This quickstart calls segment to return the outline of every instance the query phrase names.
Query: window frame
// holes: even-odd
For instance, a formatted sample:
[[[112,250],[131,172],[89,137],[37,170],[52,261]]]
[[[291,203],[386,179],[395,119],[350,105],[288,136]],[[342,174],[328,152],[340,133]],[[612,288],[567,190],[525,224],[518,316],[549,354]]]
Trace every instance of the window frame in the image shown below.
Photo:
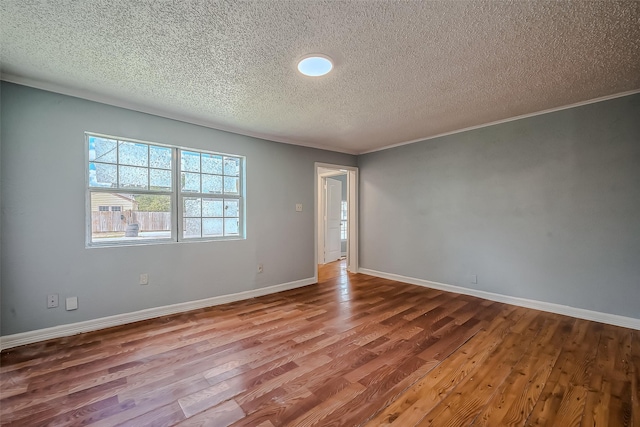
[[[341,237],[341,241],[345,241],[348,240],[348,201],[342,199],[341,204]],[[345,235],[345,238],[342,238],[343,234]],[[343,231],[343,223],[344,225],[344,234]]]
[[[244,224],[245,201],[244,194],[244,170],[245,160],[243,156],[227,154],[181,147],[177,147],[176,154],[179,162],[176,166],[177,177],[176,178],[176,186],[178,209],[178,224],[182,225],[178,232],[178,241],[186,241],[233,240],[245,239]],[[202,236],[203,231],[202,220],[206,218],[222,218],[223,226],[223,231],[226,217],[206,217],[202,216],[202,201],[205,199],[218,199],[223,201],[223,211],[224,209],[224,200],[229,199],[238,200],[238,235],[223,236]],[[181,163],[183,151],[192,152],[196,152],[200,154],[200,171],[196,172],[200,175],[200,192],[183,192],[181,186],[181,177],[183,172],[188,173],[196,173],[182,170]],[[187,218],[200,218],[201,224],[200,232],[202,237],[185,237],[184,234],[185,229],[184,224],[185,216],[184,213],[184,198],[200,198],[201,214],[199,217],[186,217]],[[224,157],[235,158],[239,160],[238,183],[238,195],[228,194],[224,193],[224,177],[229,175],[224,175]],[[202,171],[202,154],[208,154],[222,157],[222,174],[211,174]],[[202,175],[210,175],[222,177],[222,193],[202,193]]]
[[[181,243],[190,242],[205,242],[235,240],[246,240],[246,194],[245,179],[246,157],[242,155],[210,151],[197,148],[146,141],[130,138],[85,131],[85,141],[84,145],[85,159],[85,247],[90,248],[129,246]],[[127,142],[143,144],[171,149],[171,160],[172,186],[171,191],[159,191],[147,189],[100,187],[91,187],[89,164],[95,161],[89,158],[90,137],[107,138],[119,142]],[[171,236],[163,238],[129,239],[118,241],[99,242],[93,240],[92,227],[91,198],[92,193],[123,193],[135,195],[164,195],[169,196],[171,203]],[[197,193],[181,193],[181,155],[182,151],[196,152],[200,154],[206,154],[239,159],[238,188],[238,195],[227,195],[223,193],[219,194]],[[233,198],[238,200],[238,235],[226,236],[183,237],[184,230],[183,197],[195,197],[220,199]],[[119,165],[118,159],[115,164]]]

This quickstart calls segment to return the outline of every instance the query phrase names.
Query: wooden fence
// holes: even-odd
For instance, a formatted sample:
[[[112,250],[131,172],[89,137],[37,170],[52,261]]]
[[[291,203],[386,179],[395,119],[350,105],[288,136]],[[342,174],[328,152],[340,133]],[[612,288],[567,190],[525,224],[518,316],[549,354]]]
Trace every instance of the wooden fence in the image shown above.
[[[122,212],[114,212],[92,211],[92,231],[97,233],[102,232],[124,232],[127,224],[121,218]],[[140,231],[169,231],[171,228],[171,212],[135,212],[136,221],[140,227]]]

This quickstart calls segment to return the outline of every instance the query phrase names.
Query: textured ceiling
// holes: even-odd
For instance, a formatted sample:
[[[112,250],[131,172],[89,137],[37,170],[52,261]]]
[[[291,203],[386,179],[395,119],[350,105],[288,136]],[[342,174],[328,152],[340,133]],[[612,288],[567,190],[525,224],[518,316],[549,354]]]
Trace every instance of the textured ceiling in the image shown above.
[[[1,70],[6,80],[35,82],[71,90],[94,98],[116,100],[137,108],[266,139],[357,153],[610,95],[640,89],[640,3],[633,1],[450,1],[446,2],[271,0],[245,1],[179,1],[123,0],[61,1],[0,0]],[[322,78],[303,77],[296,71],[296,60],[309,53],[323,53],[335,59],[335,71]]]

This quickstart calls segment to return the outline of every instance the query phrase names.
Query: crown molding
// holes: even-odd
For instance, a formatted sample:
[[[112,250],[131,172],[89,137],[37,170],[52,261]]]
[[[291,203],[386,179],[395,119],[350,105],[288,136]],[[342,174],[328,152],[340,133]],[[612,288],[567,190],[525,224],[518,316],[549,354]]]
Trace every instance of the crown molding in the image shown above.
[[[269,141],[352,155],[360,155],[372,153],[424,141],[519,120],[555,112],[591,104],[636,94],[640,92],[640,88],[557,107],[468,127],[452,131],[392,144],[370,150],[361,151],[332,146],[328,147],[293,140],[257,132],[252,132],[231,126],[222,125],[213,121],[196,118],[189,115],[128,101],[87,90],[72,88],[66,86],[12,74],[1,73],[0,80],[47,91],[131,110],[222,131]]]
[[[635,90],[627,91],[575,103],[531,113],[521,115],[473,126],[460,129],[431,136],[393,144],[370,150],[359,152],[358,155],[368,154],[415,143],[420,142],[455,134],[492,126],[519,120],[546,114],[573,108],[618,98],[632,95],[640,93],[640,88]]]
[[[139,112],[200,126],[226,132],[273,142],[306,147],[326,151],[330,151],[353,155],[359,154],[355,151],[333,146],[329,147],[303,142],[261,133],[248,131],[232,126],[222,125],[213,121],[197,118],[177,112],[145,105],[141,103],[132,102],[102,94],[93,91],[73,88],[53,83],[11,74],[1,73],[0,80],[20,85],[95,102]]]

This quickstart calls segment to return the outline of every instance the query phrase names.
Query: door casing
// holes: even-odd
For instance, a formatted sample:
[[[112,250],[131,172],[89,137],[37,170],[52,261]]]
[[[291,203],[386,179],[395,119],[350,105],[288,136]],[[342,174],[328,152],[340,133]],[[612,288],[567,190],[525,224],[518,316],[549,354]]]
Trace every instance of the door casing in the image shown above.
[[[315,250],[314,265],[314,275],[316,282],[318,278],[318,269],[319,253],[323,250],[324,244],[324,232],[321,219],[322,215],[321,211],[322,207],[322,179],[323,177],[347,174],[347,189],[348,217],[347,222],[348,226],[347,253],[347,271],[354,273],[358,273],[358,187],[359,171],[357,167],[315,162],[314,189],[315,194],[314,219],[315,228],[314,239],[314,246]]]

